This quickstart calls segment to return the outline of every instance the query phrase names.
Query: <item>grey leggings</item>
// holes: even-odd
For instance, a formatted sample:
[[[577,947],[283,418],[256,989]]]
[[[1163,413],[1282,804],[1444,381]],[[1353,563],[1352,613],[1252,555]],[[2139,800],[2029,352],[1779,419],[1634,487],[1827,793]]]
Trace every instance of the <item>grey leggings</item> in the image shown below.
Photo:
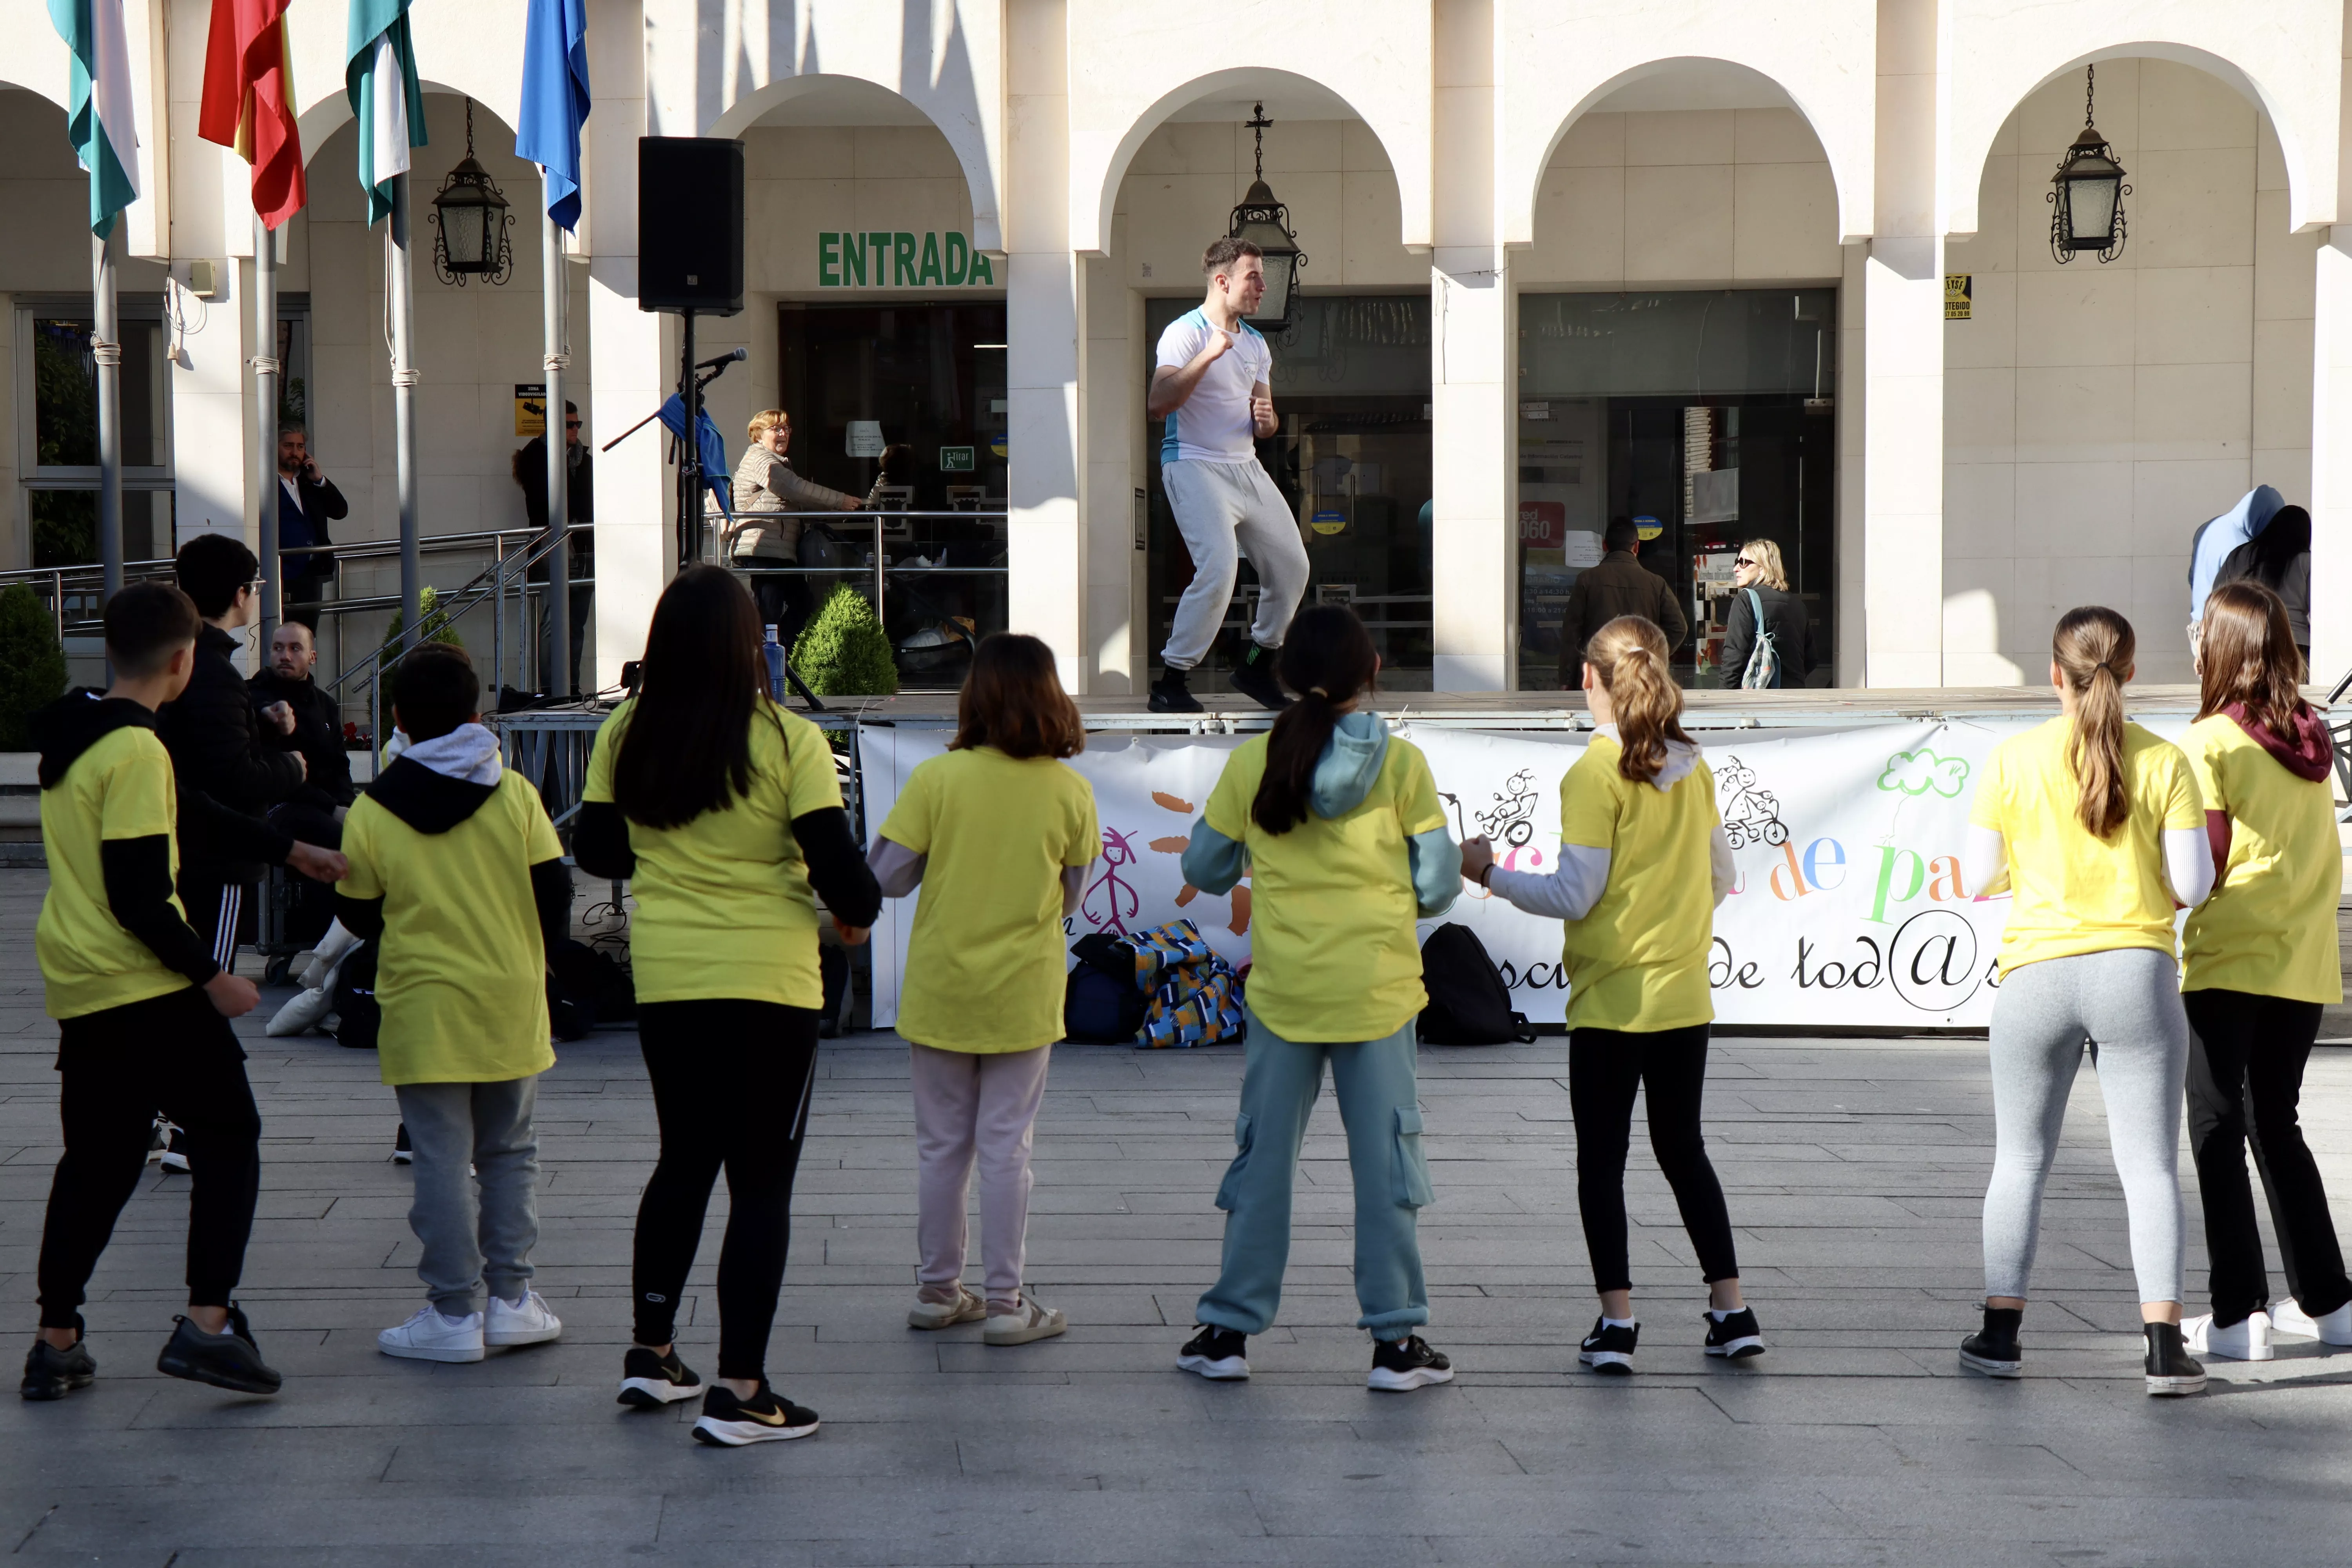
[[[2086,1044],[2094,1060],[2106,1109],[2112,1154],[2127,1202],[2132,1258],[2141,1301],[2179,1301],[2182,1291],[2183,1215],[2176,1167],[2189,1037],[2172,955],[2148,949],[2119,949],[2029,963],[2013,971],[2001,984],[1991,1019],[1990,1049],[1998,1146],[1983,1212],[1987,1295],[2025,1298],[2037,1243],[2041,1204],[2072,1087]]]

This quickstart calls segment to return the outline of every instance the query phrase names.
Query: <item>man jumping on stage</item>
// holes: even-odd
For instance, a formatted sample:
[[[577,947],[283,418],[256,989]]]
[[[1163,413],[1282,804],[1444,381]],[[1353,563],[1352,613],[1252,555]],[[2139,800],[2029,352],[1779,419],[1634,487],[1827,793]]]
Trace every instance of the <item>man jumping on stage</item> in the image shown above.
[[[1211,243],[1202,260],[1208,281],[1203,304],[1172,321],[1160,337],[1147,405],[1150,416],[1167,419],[1161,452],[1162,478],[1178,528],[1193,561],[1194,574],[1177,607],[1163,657],[1164,674],[1151,686],[1149,707],[1155,712],[1202,712],[1187,679],[1211,647],[1234,595],[1240,553],[1247,553],[1259,579],[1260,593],[1247,646],[1233,664],[1232,685],[1269,710],[1289,703],[1274,674],[1275,658],[1305,589],[1308,563],[1295,517],[1256,458],[1254,442],[1279,433],[1270,390],[1271,350],[1245,318],[1257,308],[1265,286],[1261,251],[1249,242],[1224,237]]]

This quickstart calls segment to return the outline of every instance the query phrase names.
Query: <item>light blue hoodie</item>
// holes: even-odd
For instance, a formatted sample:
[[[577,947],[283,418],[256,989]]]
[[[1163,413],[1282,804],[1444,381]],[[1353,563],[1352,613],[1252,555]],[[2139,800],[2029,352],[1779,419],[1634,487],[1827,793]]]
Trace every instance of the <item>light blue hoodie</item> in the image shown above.
[[[1361,804],[1380,776],[1391,739],[1385,724],[1371,711],[1341,714],[1316,764],[1308,805],[1314,816],[1328,820],[1343,816]],[[1420,916],[1427,919],[1445,912],[1458,896],[1461,885],[1459,847],[1441,826],[1407,838],[1408,868]],[[1246,872],[1245,847],[1211,827],[1204,816],[1194,823],[1181,865],[1187,882],[1213,895],[1228,892]]]

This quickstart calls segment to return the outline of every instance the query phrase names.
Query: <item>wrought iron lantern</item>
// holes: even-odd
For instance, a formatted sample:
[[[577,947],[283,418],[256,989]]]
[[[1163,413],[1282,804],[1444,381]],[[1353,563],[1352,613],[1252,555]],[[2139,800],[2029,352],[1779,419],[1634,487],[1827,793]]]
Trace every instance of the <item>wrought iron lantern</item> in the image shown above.
[[[432,202],[436,234],[434,249],[434,270],[443,282],[463,287],[470,277],[482,277],[491,285],[502,285],[511,274],[511,253],[508,232],[513,223],[509,202],[475,156],[473,142],[473,102],[467,100],[467,142],[465,157],[449,174]]]
[[[2131,193],[2123,169],[2093,122],[2092,111],[2095,68],[2086,68],[2085,124],[2053,177],[2051,247],[2055,260],[2063,266],[2077,253],[2093,253],[2103,265],[2120,254],[2126,239],[2126,216],[2122,198]]]
[[[1228,237],[1254,244],[1261,251],[1265,286],[1257,311],[1248,319],[1255,324],[1278,326],[1288,322],[1297,291],[1297,274],[1309,258],[1298,248],[1286,206],[1276,199],[1263,176],[1263,132],[1274,123],[1264,115],[1263,102],[1254,105],[1254,118],[1245,123],[1256,132],[1255,176],[1242,203],[1233,209]]]

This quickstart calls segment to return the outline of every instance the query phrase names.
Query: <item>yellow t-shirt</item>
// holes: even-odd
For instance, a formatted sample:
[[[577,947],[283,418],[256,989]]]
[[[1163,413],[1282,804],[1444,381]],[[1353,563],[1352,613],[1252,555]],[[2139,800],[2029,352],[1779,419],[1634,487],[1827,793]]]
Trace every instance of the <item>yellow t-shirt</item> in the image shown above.
[[[819,921],[804,860],[790,826],[795,817],[844,804],[829,748],[821,730],[761,698],[750,721],[751,773],[748,793],[676,828],[627,824],[636,867],[630,882],[637,905],[631,927],[631,952],[636,999],[642,1002],[739,998],[815,1010],[824,1004],[818,960]],[[625,701],[604,721],[594,742],[583,801],[611,803],[614,755],[635,704]]]
[[[880,836],[928,858],[919,893],[897,1026],[902,1037],[934,1048],[983,1054],[1025,1051],[1061,1039],[1067,967],[1062,924],[1062,868],[1090,863],[1101,851],[1092,786],[1067,764],[1051,758],[1013,759],[991,747],[950,751],[917,766],[880,829]]]
[[[476,813],[443,834],[421,833],[364,794],[346,815],[341,846],[351,869],[339,889],[354,900],[383,899],[384,925],[375,984],[382,1013],[378,1051],[385,1084],[506,1081],[539,1073],[554,1064],[545,990],[545,956],[530,879],[531,866],[562,857],[562,847],[538,794],[520,774],[509,770]]]
[[[1702,760],[1668,789],[1627,780],[1618,772],[1622,745],[1610,736],[1597,734],[1560,782],[1562,843],[1611,851],[1609,879],[1601,898],[1582,920],[1564,922],[1563,968],[1570,980],[1567,1026],[1650,1033],[1713,1021],[1708,972],[1714,903],[1710,850],[1712,832],[1721,823],[1712,773]]]
[[[40,818],[50,878],[37,924],[36,945],[50,1018],[66,1019],[151,999],[190,986],[188,978],[166,967],[154,952],[116,921],[103,884],[101,842],[163,835],[170,840],[169,863],[175,882],[178,868],[174,775],[169,754],[152,729],[134,725],[108,732],[74,761],[62,782],[40,794]]]
[[[2329,782],[2302,779],[2285,769],[2232,719],[2217,714],[2191,725],[2183,744],[2206,810],[2225,812],[2231,819],[2231,845],[2224,873],[2211,896],[2189,916],[2183,934],[2184,990],[2223,989],[2305,1002],[2338,1004],[2343,993],[2336,914],[2341,882],[2341,855]]]
[[[1260,734],[1231,753],[1203,814],[1209,827],[1244,846],[1250,866],[1252,965],[1245,990],[1248,1008],[1279,1037],[1298,1042],[1353,1042],[1385,1038],[1413,1020],[1427,1004],[1415,931],[1417,908],[1407,840],[1446,824],[1428,763],[1415,745],[1391,735],[1373,785],[1356,807],[1333,819],[1315,816],[1281,836],[1267,834],[1249,814],[1265,767],[1267,738]]]
[[[2124,725],[2123,763],[2129,812],[2113,839],[2102,842],[2083,826],[2075,812],[2080,784],[2066,752],[2074,721],[2062,715],[1998,745],[1985,765],[1970,812],[1970,823],[2003,834],[2012,900],[1998,958],[2003,978],[2022,964],[2097,952],[2139,947],[2175,953],[2174,903],[2163,868],[2162,832],[2203,826],[2201,795],[2182,750],[2131,722]]]

